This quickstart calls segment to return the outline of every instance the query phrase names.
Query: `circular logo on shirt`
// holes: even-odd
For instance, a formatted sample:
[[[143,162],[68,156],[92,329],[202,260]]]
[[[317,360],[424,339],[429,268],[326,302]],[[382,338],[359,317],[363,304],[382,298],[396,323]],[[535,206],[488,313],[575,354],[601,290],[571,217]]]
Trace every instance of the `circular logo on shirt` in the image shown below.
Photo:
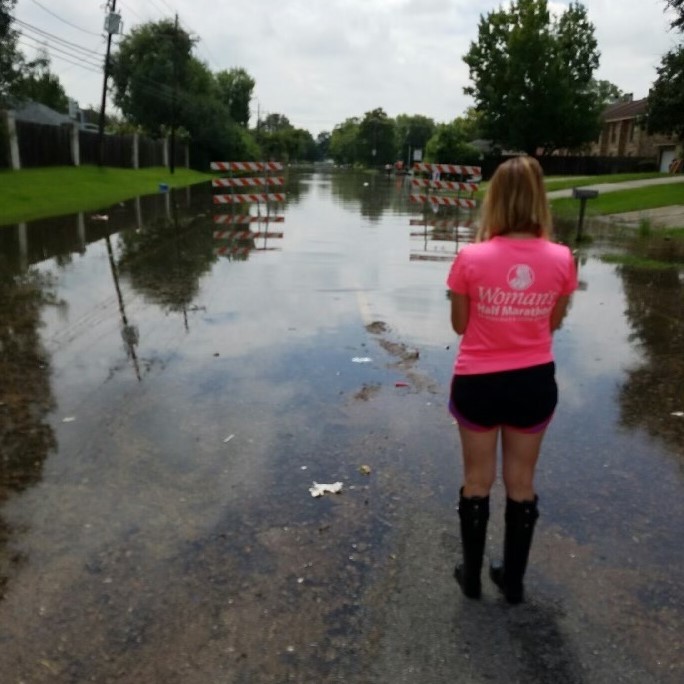
[[[507,276],[507,282],[512,289],[520,291],[528,289],[535,282],[535,276],[534,272],[530,266],[525,264],[517,264],[509,269]]]

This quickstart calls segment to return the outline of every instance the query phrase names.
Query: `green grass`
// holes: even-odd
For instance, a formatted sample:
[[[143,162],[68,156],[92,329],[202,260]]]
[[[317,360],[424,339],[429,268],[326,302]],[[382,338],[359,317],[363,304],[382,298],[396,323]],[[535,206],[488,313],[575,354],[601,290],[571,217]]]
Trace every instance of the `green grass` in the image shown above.
[[[180,187],[207,181],[211,175],[179,167],[173,176],[163,167],[144,168],[139,170],[89,166],[76,167],[54,167],[0,172],[0,225],[83,211],[92,211],[132,197],[159,192],[159,183],[165,183],[172,187]]]
[[[547,192],[568,189],[575,187],[584,187],[590,185],[601,183],[614,183],[665,177],[669,174],[654,172],[644,172],[642,173],[612,174],[593,176],[576,176],[571,178],[564,176],[557,179],[552,176],[546,176],[544,181]],[[480,188],[476,196],[481,199],[483,196],[489,182],[486,181],[480,184]]]
[[[622,265],[634,268],[654,270],[663,270],[675,268],[681,268],[684,264],[680,262],[669,262],[652,259],[631,254],[606,254],[601,257],[601,261],[606,263]]]
[[[545,185],[548,192],[576,187],[582,187],[602,183],[614,183],[663,177],[666,177],[668,174],[656,172],[645,172],[643,173],[614,174],[595,176],[581,176],[570,178],[564,177],[560,179],[556,180],[552,177],[546,177],[545,181]]]
[[[600,194],[597,198],[587,201],[587,215],[604,215],[643,210],[667,206],[684,204],[684,183],[672,183],[617,191]],[[555,214],[561,216],[574,216],[578,215],[579,201],[572,198],[561,198],[550,201]]]

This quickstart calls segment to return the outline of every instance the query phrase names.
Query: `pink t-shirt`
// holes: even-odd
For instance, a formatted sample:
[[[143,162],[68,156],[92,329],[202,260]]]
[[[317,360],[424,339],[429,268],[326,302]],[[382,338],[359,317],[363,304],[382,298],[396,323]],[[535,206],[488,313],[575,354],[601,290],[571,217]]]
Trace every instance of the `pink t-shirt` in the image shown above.
[[[524,368],[552,361],[552,334],[550,330],[550,314],[559,296],[571,294],[578,286],[575,264],[569,248],[542,238],[520,239],[498,236],[489,240],[463,247],[452,264],[447,283],[451,291],[468,296],[470,305],[468,322],[455,363],[454,372],[460,374],[477,374]]]

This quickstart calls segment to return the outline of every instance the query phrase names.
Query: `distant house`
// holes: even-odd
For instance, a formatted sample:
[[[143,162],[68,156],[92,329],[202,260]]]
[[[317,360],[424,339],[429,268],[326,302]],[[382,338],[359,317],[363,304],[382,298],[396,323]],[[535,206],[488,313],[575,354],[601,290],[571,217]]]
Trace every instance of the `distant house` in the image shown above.
[[[48,125],[60,125],[73,123],[73,120],[66,114],[60,113],[47,106],[37,102],[29,101],[17,102],[13,108],[14,116],[17,121]]]
[[[652,135],[647,132],[642,122],[647,109],[647,99],[633,100],[631,95],[627,95],[617,101],[607,106],[602,114],[602,128],[598,141],[592,144],[590,151],[591,156],[642,157],[651,157],[657,159],[660,171],[666,172],[675,158],[677,142],[673,137],[658,134]]]

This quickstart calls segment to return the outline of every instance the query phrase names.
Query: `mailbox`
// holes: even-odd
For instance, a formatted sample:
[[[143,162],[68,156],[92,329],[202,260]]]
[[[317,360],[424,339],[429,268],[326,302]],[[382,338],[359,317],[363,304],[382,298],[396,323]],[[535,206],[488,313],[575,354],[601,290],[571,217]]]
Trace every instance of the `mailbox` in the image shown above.
[[[572,193],[573,198],[580,200],[580,211],[576,239],[578,242],[582,240],[582,231],[586,204],[587,200],[597,198],[599,193],[598,190],[574,187]]]
[[[579,188],[575,187],[573,190],[573,198],[578,199],[593,199],[597,197],[600,191],[587,188]]]

